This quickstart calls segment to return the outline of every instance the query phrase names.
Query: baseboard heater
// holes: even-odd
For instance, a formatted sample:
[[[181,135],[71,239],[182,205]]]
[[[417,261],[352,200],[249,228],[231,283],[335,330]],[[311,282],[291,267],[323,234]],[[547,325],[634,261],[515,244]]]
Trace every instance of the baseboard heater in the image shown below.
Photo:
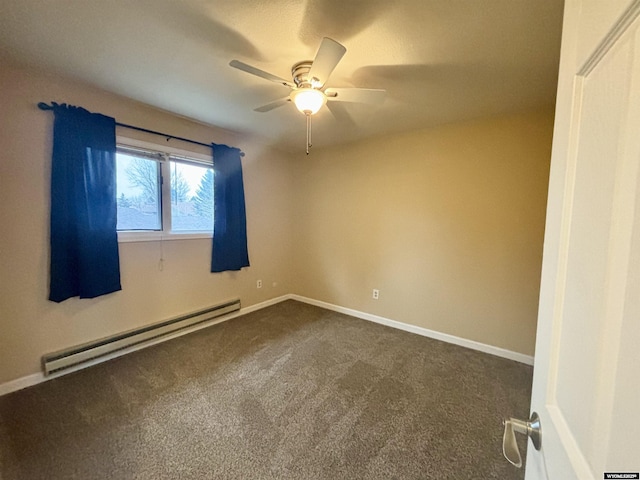
[[[174,318],[91,342],[64,350],[44,355],[42,359],[44,372],[47,375],[84,364],[89,362],[93,363],[102,358],[107,359],[130,350],[142,348],[146,344],[157,343],[164,337],[170,337],[177,336],[177,332],[228,314],[240,310],[240,299],[236,299]]]

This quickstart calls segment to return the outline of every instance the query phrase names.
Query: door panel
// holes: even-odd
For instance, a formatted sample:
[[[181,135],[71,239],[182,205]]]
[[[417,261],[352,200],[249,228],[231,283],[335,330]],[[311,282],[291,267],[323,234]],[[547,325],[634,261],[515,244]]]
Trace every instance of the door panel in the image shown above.
[[[625,345],[631,337],[638,341],[638,320],[640,316],[638,263],[632,261],[640,256],[638,202],[640,154],[640,2],[634,2],[597,42],[593,37],[599,31],[584,29],[591,19],[580,16],[591,11],[590,2],[568,1],[566,6],[546,231],[532,402],[532,409],[540,413],[543,436],[541,451],[528,450],[526,479],[601,479],[605,472],[640,471],[639,415],[637,411],[640,367],[637,351]],[[585,65],[578,63],[585,44],[598,45]],[[606,4],[599,1],[598,7],[601,11]],[[609,3],[611,13],[618,7]]]

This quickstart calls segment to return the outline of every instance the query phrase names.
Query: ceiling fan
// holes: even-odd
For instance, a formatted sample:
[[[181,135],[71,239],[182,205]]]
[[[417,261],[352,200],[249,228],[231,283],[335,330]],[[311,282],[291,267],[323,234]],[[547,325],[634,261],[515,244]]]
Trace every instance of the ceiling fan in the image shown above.
[[[306,151],[307,155],[311,146],[311,116],[317,113],[325,103],[334,101],[379,104],[385,99],[386,91],[382,89],[344,88],[325,87],[329,77],[346,52],[346,48],[331,38],[324,37],[313,61],[307,60],[295,63],[291,69],[292,80],[287,80],[237,60],[231,60],[230,66],[290,88],[290,94],[253,110],[260,112],[267,112],[293,101],[299,111],[305,115],[307,120],[307,145]]]

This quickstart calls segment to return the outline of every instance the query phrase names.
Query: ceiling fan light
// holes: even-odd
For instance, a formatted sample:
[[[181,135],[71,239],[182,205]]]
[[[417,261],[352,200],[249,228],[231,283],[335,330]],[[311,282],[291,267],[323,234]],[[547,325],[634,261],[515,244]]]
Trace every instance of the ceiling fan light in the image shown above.
[[[318,112],[320,108],[326,103],[326,97],[324,93],[317,89],[304,87],[306,88],[300,88],[292,91],[290,96],[299,111],[307,115],[312,115]]]

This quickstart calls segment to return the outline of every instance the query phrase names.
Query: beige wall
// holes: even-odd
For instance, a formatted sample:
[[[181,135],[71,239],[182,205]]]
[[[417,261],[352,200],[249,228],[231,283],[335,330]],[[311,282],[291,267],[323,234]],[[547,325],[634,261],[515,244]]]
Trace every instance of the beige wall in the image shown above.
[[[287,156],[263,147],[253,140],[186,120],[70,81],[3,64],[0,74],[0,278],[0,384],[40,371],[40,356],[47,353],[194,310],[239,295],[245,307],[290,292],[289,276],[290,268],[288,253],[291,249],[290,215],[291,170]],[[36,109],[39,101],[58,101],[82,106],[90,110],[113,116],[119,121],[205,142],[225,143],[242,148],[247,153],[243,160],[248,222],[250,267],[236,273],[210,274],[210,239],[164,241],[164,270],[159,271],[160,246],[158,242],[120,243],[122,291],[92,300],[70,299],[60,304],[48,301],[48,257],[49,181],[53,114]],[[261,291],[255,288],[258,277],[264,281]],[[178,148],[189,148],[188,144],[173,143]],[[164,138],[150,137],[146,139],[165,142]]]
[[[0,384],[39,372],[43,354],[147,324],[240,295],[244,306],[292,293],[527,354],[533,354],[545,204],[552,129],[552,111],[502,117],[381,138],[312,152],[307,158],[302,152],[284,153],[263,146],[258,140],[190,121],[84,85],[31,70],[3,65],[0,75],[0,267]],[[207,142],[225,143],[243,148],[251,267],[236,273],[210,274],[210,240],[164,241],[164,269],[159,271],[160,246],[159,242],[120,243],[123,291],[91,300],[70,299],[58,305],[48,301],[48,221],[52,114],[36,109],[39,101],[65,102],[116,117],[118,121]],[[380,300],[371,300],[371,289],[380,288]],[[265,287],[256,290],[255,280],[262,279]]]
[[[296,251],[295,292],[304,296],[533,356],[534,348],[546,198],[553,116],[551,110],[482,120],[382,138],[316,151],[296,163],[295,223]],[[380,300],[372,300],[373,288],[380,289]]]

